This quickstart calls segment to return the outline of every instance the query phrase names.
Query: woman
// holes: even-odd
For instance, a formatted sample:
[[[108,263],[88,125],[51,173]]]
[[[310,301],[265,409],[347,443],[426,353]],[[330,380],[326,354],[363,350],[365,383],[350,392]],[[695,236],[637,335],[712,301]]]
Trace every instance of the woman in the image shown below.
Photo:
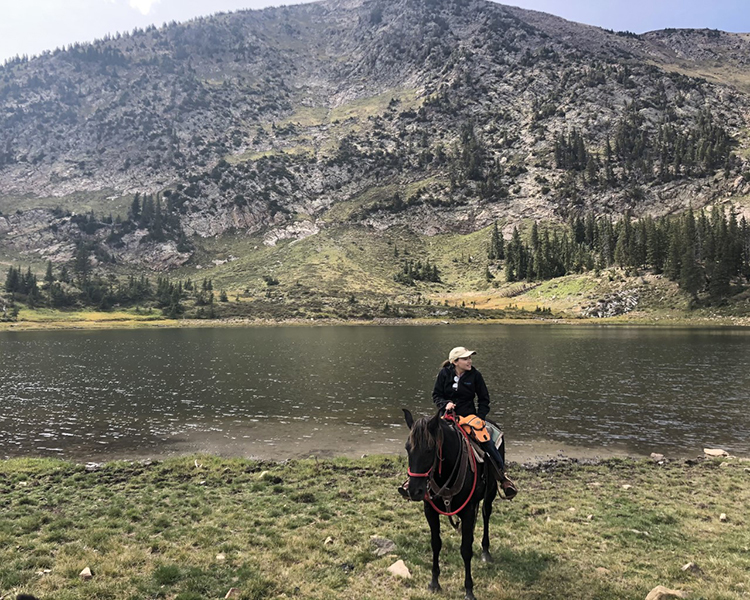
[[[450,351],[448,360],[444,362],[437,376],[433,391],[433,400],[441,412],[452,411],[459,416],[466,417],[474,414],[484,421],[490,409],[490,401],[488,389],[480,372],[472,367],[472,356],[477,352],[461,347],[455,347]],[[510,499],[516,495],[517,491],[516,486],[505,474],[505,466],[503,457],[490,439],[481,446],[493,460],[496,468],[496,475],[505,496]],[[474,403],[475,396],[478,400],[478,407]]]

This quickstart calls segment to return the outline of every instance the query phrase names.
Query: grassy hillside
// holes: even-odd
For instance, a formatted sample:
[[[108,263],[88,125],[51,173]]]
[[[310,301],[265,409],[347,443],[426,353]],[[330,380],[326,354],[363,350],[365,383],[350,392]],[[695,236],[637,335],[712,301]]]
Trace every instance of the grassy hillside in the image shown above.
[[[722,301],[695,306],[675,282],[645,271],[635,275],[614,267],[542,281],[505,282],[502,266],[487,260],[490,227],[470,234],[420,235],[403,226],[380,231],[360,226],[332,223],[315,235],[297,240],[280,240],[273,246],[265,244],[262,237],[237,234],[197,240],[198,246],[193,262],[167,275],[174,281],[211,279],[216,300],[212,313],[215,318],[269,321],[339,319],[366,321],[378,318],[404,318],[441,320],[530,318],[579,320],[591,317],[596,308],[630,299],[634,302],[625,310],[609,312],[605,318],[589,318],[593,323],[676,323],[750,325],[750,291],[739,292]],[[14,326],[39,327],[145,326],[151,324],[179,324],[163,320],[162,310],[149,301],[137,306],[116,306],[106,311],[81,311],[21,308]],[[410,285],[395,280],[406,261],[428,263],[438,268],[440,282],[415,281]],[[42,282],[45,263],[25,255],[0,255],[0,266],[4,271],[8,265],[30,265]],[[209,317],[188,297],[182,318]],[[113,266],[121,280],[132,272],[126,265]],[[220,292],[226,293],[228,302],[218,302]],[[493,279],[486,280],[488,267]],[[152,281],[161,274],[151,273]]]

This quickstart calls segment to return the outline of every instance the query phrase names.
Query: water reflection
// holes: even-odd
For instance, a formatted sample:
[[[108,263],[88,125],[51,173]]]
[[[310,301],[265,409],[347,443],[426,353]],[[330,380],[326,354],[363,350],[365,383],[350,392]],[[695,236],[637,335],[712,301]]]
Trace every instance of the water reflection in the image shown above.
[[[492,415],[503,424],[515,450],[533,454],[540,448],[570,447],[594,449],[598,452],[699,454],[704,445],[717,445],[739,454],[750,454],[746,433],[750,423],[748,381],[750,355],[747,331],[543,326],[474,325],[441,327],[271,327],[267,328],[72,332],[0,333],[0,452],[4,455],[56,455],[80,459],[151,456],[179,452],[206,451],[224,454],[278,458],[315,454],[352,454],[401,451],[405,434],[400,407],[427,414],[432,411],[430,395],[435,374],[449,348],[459,344],[479,349],[475,364],[483,373],[492,393]]]

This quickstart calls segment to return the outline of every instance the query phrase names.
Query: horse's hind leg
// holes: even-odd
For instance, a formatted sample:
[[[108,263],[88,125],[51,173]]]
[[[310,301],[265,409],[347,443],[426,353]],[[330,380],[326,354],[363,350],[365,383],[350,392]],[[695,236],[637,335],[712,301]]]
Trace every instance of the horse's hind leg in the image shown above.
[[[482,561],[486,563],[493,560],[489,550],[490,546],[489,531],[489,524],[492,511],[492,504],[497,492],[497,482],[491,477],[485,493],[484,500],[482,504],[483,528],[482,547]]]
[[[429,590],[435,592],[442,591],[439,582],[440,569],[439,564],[439,556],[442,546],[442,542],[440,532],[440,515],[425,501],[424,508],[424,512],[430,528],[431,536],[431,545],[433,554],[432,577],[431,581],[428,586]]]
[[[474,529],[477,511],[476,505],[463,511],[461,518],[462,535],[461,546],[461,555],[463,559],[465,570],[465,580],[464,584],[465,590],[465,600],[476,600],[473,591],[473,581],[471,573],[471,564],[473,553]]]

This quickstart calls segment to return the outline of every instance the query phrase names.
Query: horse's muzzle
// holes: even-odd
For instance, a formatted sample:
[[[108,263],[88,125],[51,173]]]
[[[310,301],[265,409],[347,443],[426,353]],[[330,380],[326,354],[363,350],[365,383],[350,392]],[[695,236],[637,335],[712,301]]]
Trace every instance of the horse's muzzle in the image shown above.
[[[426,484],[427,480],[423,479],[419,479],[412,477],[409,482],[408,487],[408,495],[410,500],[415,501],[420,501],[424,500],[426,493]]]

